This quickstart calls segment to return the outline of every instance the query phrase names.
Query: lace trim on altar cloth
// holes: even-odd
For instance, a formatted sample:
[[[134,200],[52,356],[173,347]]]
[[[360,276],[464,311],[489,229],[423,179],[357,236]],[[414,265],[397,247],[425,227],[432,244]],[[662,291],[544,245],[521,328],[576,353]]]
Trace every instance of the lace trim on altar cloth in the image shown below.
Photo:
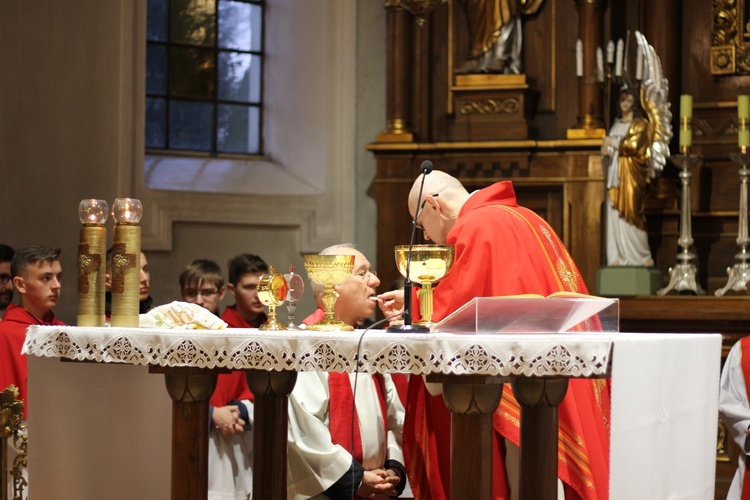
[[[140,365],[181,366],[207,368],[355,372],[358,342],[361,332],[271,332],[254,329],[235,329],[215,331],[33,326],[27,330],[24,353],[37,356]],[[369,331],[364,337],[359,358],[359,370],[364,372],[425,374],[432,373],[457,374],[586,377],[602,376],[608,373],[611,358],[612,336],[604,334],[566,334],[458,335],[445,333],[409,335]]]

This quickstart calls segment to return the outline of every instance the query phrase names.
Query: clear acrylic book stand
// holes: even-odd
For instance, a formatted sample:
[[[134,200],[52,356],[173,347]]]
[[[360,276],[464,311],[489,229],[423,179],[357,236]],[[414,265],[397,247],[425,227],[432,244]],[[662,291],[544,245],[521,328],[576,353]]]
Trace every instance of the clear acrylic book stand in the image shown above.
[[[546,297],[536,296],[476,297],[432,327],[432,332],[439,332],[469,334],[480,333],[556,333],[581,331],[600,332],[619,332],[619,299],[577,295],[573,297],[552,296]]]

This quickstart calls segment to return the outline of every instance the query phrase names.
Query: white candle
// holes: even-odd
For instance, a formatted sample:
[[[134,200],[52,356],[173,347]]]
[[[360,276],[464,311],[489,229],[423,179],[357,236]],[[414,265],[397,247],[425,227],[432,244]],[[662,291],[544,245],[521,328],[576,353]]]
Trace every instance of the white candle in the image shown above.
[[[600,83],[604,81],[603,56],[603,53],[601,47],[597,47],[596,52],[597,75],[597,79]]]
[[[622,76],[623,60],[624,44],[622,39],[619,39],[617,43],[616,52],[615,75],[619,77]]]
[[[583,77],[583,49],[582,42],[579,38],[576,43],[576,77]]]
[[[613,64],[615,59],[614,60],[615,54],[615,47],[614,43],[611,39],[607,44],[606,51],[606,60],[607,64]]]
[[[642,80],[643,72],[643,52],[640,50],[637,51],[636,66],[636,80]]]

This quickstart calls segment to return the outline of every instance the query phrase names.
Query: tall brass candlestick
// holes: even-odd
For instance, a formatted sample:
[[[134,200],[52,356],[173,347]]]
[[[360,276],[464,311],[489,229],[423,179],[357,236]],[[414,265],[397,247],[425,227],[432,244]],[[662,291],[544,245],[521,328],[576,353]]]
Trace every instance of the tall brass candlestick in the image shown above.
[[[112,212],[115,222],[111,260],[112,277],[111,282],[112,306],[111,325],[122,327],[139,327],[140,256],[141,252],[141,229],[139,225],[142,213],[142,206],[140,200],[128,198],[117,198],[114,203]]]
[[[109,208],[106,200],[86,199],[79,203],[79,218],[82,224],[79,235],[78,256],[78,293],[79,299],[78,306],[77,325],[99,327],[105,325],[105,315],[106,229],[104,225],[108,216]]]

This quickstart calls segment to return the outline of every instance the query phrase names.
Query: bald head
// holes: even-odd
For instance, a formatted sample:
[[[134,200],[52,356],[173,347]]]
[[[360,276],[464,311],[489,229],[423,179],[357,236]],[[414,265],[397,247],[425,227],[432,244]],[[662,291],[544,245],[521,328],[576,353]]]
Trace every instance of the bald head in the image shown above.
[[[441,245],[446,243],[447,236],[459,215],[461,209],[470,196],[468,192],[456,178],[444,172],[435,170],[431,174],[424,176],[425,182],[420,201],[418,197],[423,176],[418,177],[413,184],[410,192],[408,201],[409,211],[413,218],[418,211],[417,219],[418,227],[424,229],[424,238]]]
[[[427,196],[434,196],[437,194],[443,203],[449,205],[456,205],[456,215],[460,209],[468,198],[469,194],[462,184],[454,177],[442,171],[435,170],[425,177],[425,182],[422,197],[422,201]],[[423,177],[421,174],[414,182],[410,191],[408,203],[410,212],[413,216],[416,206],[422,202],[418,198],[420,187]]]

